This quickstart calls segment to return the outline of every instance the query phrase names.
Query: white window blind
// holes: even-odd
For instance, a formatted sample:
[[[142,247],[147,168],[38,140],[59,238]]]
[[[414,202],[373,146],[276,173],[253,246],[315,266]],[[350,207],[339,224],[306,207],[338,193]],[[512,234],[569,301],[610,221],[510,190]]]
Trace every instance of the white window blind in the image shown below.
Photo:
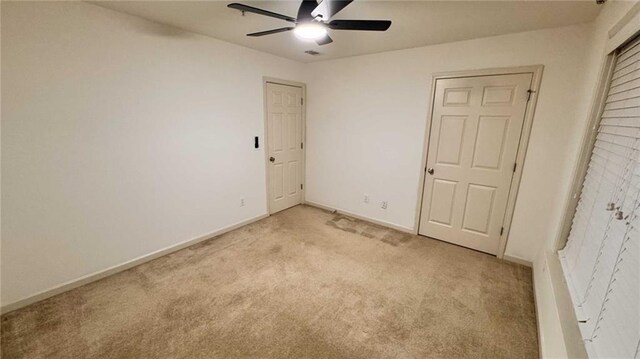
[[[565,276],[568,282],[583,338],[590,358],[629,358],[640,359],[640,127],[640,39],[636,39],[619,50],[592,154],[566,247],[559,253]]]

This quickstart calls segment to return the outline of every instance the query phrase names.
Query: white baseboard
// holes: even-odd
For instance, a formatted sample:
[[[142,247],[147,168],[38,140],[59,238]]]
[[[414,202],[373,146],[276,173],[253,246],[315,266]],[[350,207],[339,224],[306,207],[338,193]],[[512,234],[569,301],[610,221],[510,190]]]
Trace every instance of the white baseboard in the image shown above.
[[[361,220],[369,222],[410,234],[415,234],[414,229],[405,227],[388,222],[371,218],[364,216],[348,211],[326,205],[319,203],[306,200],[304,203],[307,205],[330,211],[335,211],[342,214]]]
[[[532,266],[532,262],[523,258],[516,256],[515,256],[504,254],[502,259],[506,261],[507,261],[523,265],[531,268]]]
[[[218,236],[270,216],[267,214],[263,214],[198,237],[167,247],[106,269],[87,275],[28,297],[9,304],[3,305],[0,309],[0,313],[4,314],[48,298],[115,274],[147,262],[198,243]]]
[[[535,268],[532,267],[532,283],[534,299],[534,308],[536,321],[536,325],[538,340],[538,358],[541,359],[543,358],[543,337],[541,321],[539,316],[540,316],[538,293],[536,286],[536,277]]]
[[[305,200],[304,203],[306,205],[318,208],[323,210],[332,212],[336,211],[337,213],[337,210],[329,206],[315,202]]]
[[[320,203],[311,201],[305,200],[304,204],[314,207],[329,211],[333,211],[358,219],[394,229],[399,231],[416,235],[416,230],[402,226],[397,225],[389,222],[378,220],[364,216],[348,211],[344,210]],[[516,256],[509,255],[505,254],[502,259],[511,262],[523,265],[528,267],[532,267],[532,262],[523,258]]]

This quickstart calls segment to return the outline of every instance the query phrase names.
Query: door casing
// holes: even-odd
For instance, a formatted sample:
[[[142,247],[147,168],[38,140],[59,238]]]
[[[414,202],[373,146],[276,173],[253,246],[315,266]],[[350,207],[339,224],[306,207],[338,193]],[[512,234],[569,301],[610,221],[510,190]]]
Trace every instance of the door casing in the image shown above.
[[[262,147],[264,154],[266,192],[267,214],[271,215],[272,212],[270,200],[270,190],[269,155],[268,146],[269,142],[268,131],[268,94],[267,85],[269,83],[287,86],[298,87],[302,89],[302,98],[303,100],[301,112],[302,116],[301,121],[301,136],[303,145],[301,162],[302,167],[301,174],[301,183],[303,187],[301,190],[301,203],[305,203],[306,183],[306,107],[307,103],[306,94],[306,84],[298,82],[264,76],[263,79],[263,101],[264,123],[264,133]]]
[[[429,140],[431,132],[432,116],[435,98],[436,81],[440,79],[450,79],[459,78],[530,73],[533,75],[531,88],[533,92],[526,106],[524,122],[516,157],[517,167],[511,181],[503,224],[504,230],[500,238],[498,251],[496,256],[501,259],[505,259],[527,265],[532,265],[522,260],[504,255],[516,201],[528,144],[536,105],[539,93],[544,65],[533,65],[529,66],[461,71],[435,74],[432,78],[430,99],[427,117],[427,124],[423,141],[423,150],[417,194],[414,234],[418,235],[424,192]]]

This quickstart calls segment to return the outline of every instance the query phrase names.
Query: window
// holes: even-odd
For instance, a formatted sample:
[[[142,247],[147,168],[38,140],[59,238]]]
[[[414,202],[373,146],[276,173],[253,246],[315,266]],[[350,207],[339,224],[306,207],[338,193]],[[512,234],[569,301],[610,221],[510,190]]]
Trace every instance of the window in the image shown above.
[[[596,139],[566,247],[560,251],[560,258],[570,291],[587,351],[591,358],[640,358],[640,167],[638,163],[640,159],[640,39],[637,38],[618,50],[614,69]]]

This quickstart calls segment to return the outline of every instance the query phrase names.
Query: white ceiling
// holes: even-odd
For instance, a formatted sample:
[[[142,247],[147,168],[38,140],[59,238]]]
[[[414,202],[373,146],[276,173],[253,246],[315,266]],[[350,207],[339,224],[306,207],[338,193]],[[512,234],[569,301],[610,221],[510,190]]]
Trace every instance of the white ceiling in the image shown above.
[[[93,3],[109,8],[258,50],[295,60],[308,62],[409,48],[531,30],[563,26],[592,21],[601,9],[594,0],[572,1],[553,0],[549,1],[372,1],[356,0],[334,17],[334,19],[386,19],[394,21],[387,32],[330,31],[334,40],[332,44],[321,46],[296,39],[290,31],[258,38],[246,37],[247,33],[289,26],[290,23],[276,19],[248,13],[242,16],[240,12],[226,7],[227,3],[238,2],[295,17],[300,1],[252,1],[230,0],[226,1],[98,1]],[[305,49],[319,51],[322,55],[312,56],[304,53]]]

